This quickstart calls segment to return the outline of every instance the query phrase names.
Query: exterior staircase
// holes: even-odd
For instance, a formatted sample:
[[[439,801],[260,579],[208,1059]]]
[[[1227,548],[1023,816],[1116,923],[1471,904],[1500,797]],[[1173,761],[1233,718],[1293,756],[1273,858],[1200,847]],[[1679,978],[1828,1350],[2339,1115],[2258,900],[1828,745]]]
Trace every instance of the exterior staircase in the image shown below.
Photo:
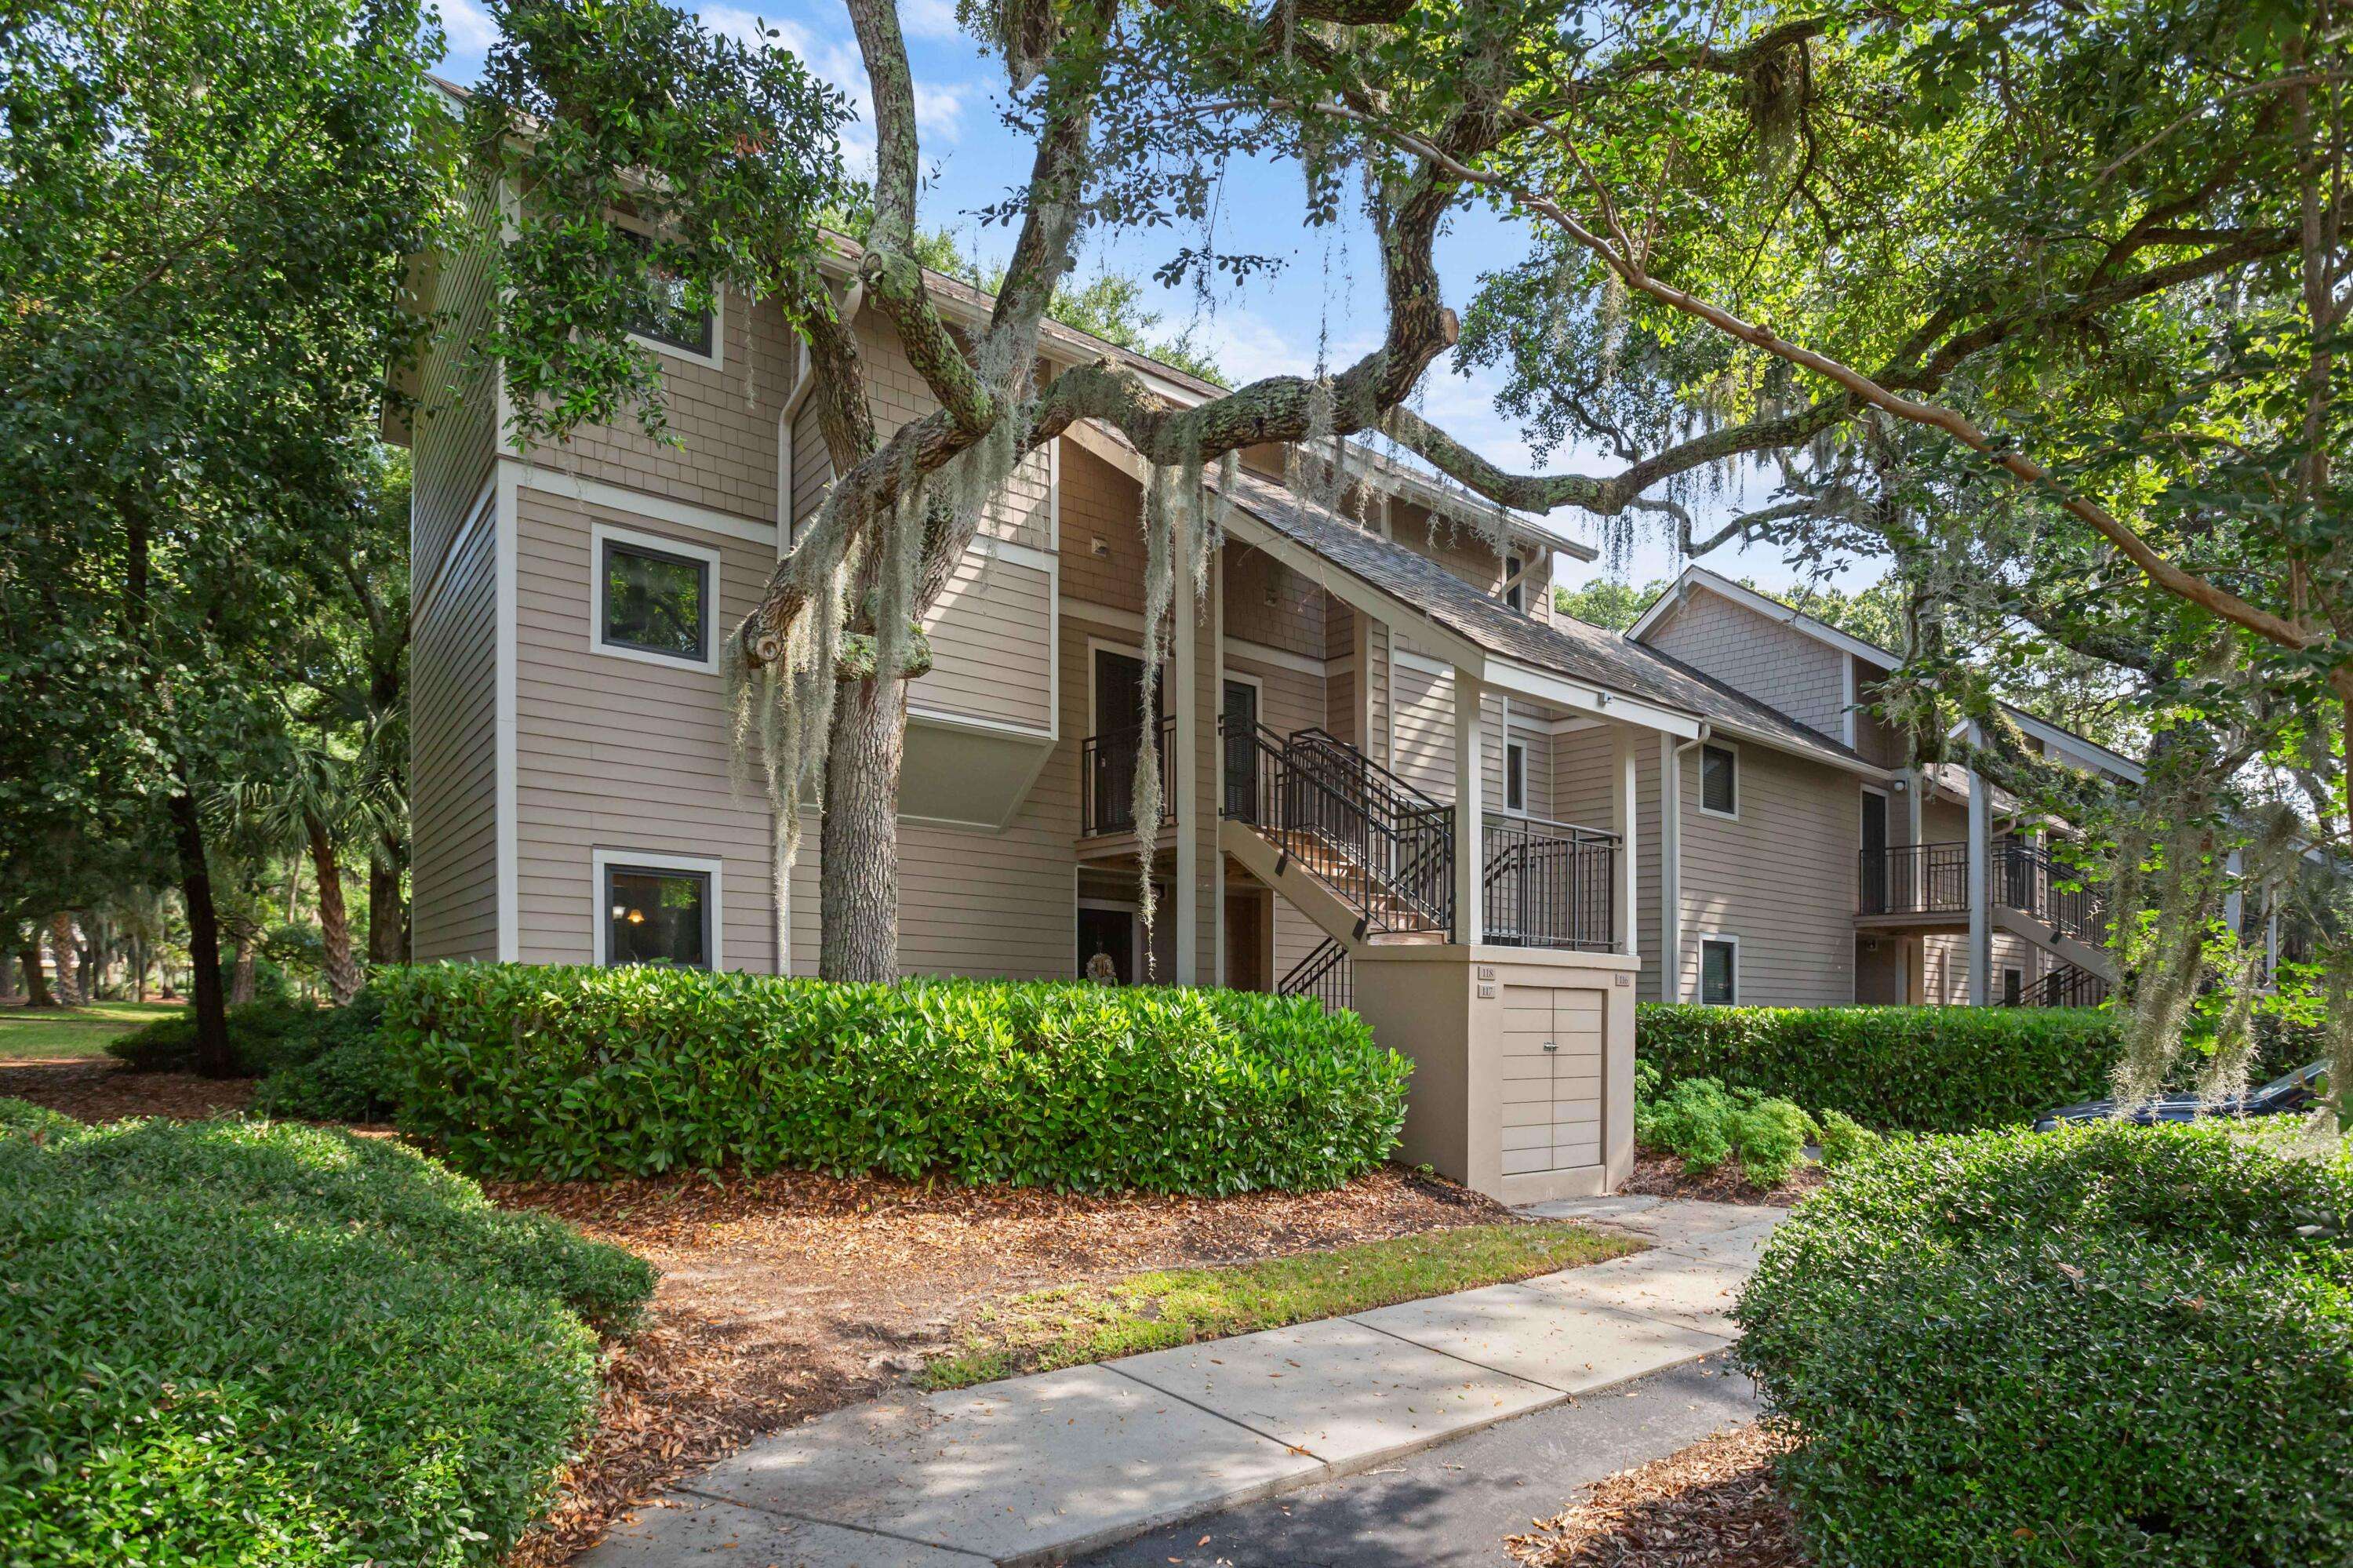
[[[1450,943],[1454,936],[1455,807],[1440,803],[1345,742],[1314,727],[1285,736],[1255,725],[1222,729],[1226,752],[1220,847],[1312,919],[1327,938],[1277,983],[1282,994],[1313,994],[1331,1009],[1349,1006],[1351,958],[1370,946]],[[1493,944],[1614,950],[1617,835],[1531,818],[1498,818],[1482,824],[1482,910],[1486,939]]]
[[[2065,965],[2108,986],[2116,981],[2114,958],[2105,946],[2108,915],[2104,890],[2083,883],[2077,872],[2053,861],[2046,851],[2030,844],[2012,842],[1997,847],[1991,869],[1991,916],[1994,925],[2061,959]]]

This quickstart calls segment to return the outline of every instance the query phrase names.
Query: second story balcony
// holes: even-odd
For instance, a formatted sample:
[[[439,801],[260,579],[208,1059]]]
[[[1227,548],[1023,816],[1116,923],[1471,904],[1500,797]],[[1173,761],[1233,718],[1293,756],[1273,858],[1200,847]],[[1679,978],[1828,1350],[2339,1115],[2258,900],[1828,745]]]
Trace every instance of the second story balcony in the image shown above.
[[[1136,832],[1135,783],[1145,729],[1139,725],[1084,737],[1081,746],[1082,833],[1092,837]],[[1158,719],[1156,747],[1161,801],[1161,824],[1174,822],[1176,801],[1170,760],[1176,748],[1176,720],[1172,715]]]
[[[1888,847],[1861,852],[1858,865],[1857,919],[1877,927],[1966,925],[1971,910],[1969,845],[1965,840]],[[2009,840],[1989,845],[1987,867],[1988,906],[2012,910],[2066,937],[2094,944],[2104,941],[2106,921],[2105,893],[2078,869],[2053,859],[2049,851],[2031,842]]]

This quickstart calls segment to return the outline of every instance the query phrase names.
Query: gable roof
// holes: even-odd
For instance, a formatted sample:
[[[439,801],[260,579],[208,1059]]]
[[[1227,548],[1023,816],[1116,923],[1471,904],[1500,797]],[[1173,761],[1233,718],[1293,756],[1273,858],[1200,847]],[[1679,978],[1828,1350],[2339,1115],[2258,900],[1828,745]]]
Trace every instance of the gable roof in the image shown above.
[[[1628,638],[1641,641],[1682,603],[1692,588],[1704,589],[1788,627],[1808,637],[1882,669],[1893,671],[1904,662],[1899,654],[1847,632],[1788,604],[1697,565],[1688,565],[1669,589],[1660,595],[1627,631]],[[2005,702],[2000,705],[2006,716],[2048,749],[2088,768],[2112,773],[2136,785],[2143,782],[2144,769],[2137,760]]]
[[[1878,779],[1888,772],[1840,742],[1671,656],[1609,630],[1565,617],[1548,626],[1493,599],[1424,556],[1362,529],[1337,514],[1247,471],[1237,474],[1227,498],[1273,531],[1433,626],[1499,659],[1685,715],[1722,732]]]

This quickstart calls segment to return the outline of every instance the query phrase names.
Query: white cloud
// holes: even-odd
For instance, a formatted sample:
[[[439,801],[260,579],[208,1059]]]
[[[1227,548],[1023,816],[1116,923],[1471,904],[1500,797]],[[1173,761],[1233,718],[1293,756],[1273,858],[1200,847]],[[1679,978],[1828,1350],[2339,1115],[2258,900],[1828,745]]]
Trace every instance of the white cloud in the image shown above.
[[[776,37],[769,40],[794,54],[813,74],[843,91],[853,118],[840,132],[843,160],[856,177],[871,177],[874,161],[873,103],[864,64],[852,38],[841,34],[816,31],[788,17],[766,18],[737,6],[710,5],[700,10],[701,18],[713,29],[748,43],[763,41],[761,23]],[[960,139],[964,111],[976,90],[971,84],[945,84],[918,79],[915,85],[917,126],[928,143],[953,145]]]
[[[438,9],[449,52],[452,57],[479,57],[487,51],[498,36],[496,26],[477,0],[441,0]]]
[[[959,36],[961,31],[957,18],[957,8],[953,0],[904,0],[898,9],[902,28],[911,37],[924,38],[948,38]]]

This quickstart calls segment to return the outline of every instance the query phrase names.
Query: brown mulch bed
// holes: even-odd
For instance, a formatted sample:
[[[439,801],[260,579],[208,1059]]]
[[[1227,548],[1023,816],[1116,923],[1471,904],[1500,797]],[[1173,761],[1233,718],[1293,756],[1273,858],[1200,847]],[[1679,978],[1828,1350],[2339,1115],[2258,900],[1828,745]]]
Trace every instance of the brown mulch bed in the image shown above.
[[[1659,1460],[1612,1476],[1595,1485],[1587,1499],[1504,1543],[1513,1559],[1532,1568],[1800,1568],[1810,1561],[1799,1547],[1793,1518],[1771,1482],[1770,1461],[1788,1446],[1787,1438],[1755,1423],[1725,1430]]]
[[[908,1378],[985,1301],[1034,1288],[1163,1267],[1247,1261],[1510,1218],[1508,1210],[1455,1187],[1389,1168],[1327,1193],[1258,1193],[1226,1199],[1094,1197],[786,1172],[720,1183],[695,1177],[595,1183],[491,1185],[501,1204],[543,1209],[650,1259],[664,1276],[645,1327],[631,1342],[608,1349],[607,1391],[598,1429],[551,1516],[515,1552],[512,1568],[562,1563],[643,1499],[761,1435],[879,1393]]]
[[[0,1064],[0,1097],[24,1099],[90,1122],[158,1115],[177,1119],[195,1119],[244,1109],[252,1097],[254,1083],[245,1079],[214,1080],[185,1073],[141,1073],[116,1060],[81,1057],[17,1059]]]
[[[1753,1186],[1743,1177],[1736,1160],[1727,1160],[1704,1174],[1687,1172],[1681,1156],[1639,1151],[1633,1174],[1619,1190],[1622,1194],[1646,1194],[1682,1199],[1786,1207],[1790,1207],[1821,1187],[1828,1179],[1820,1165],[1801,1163],[1781,1185],[1768,1189]]]

